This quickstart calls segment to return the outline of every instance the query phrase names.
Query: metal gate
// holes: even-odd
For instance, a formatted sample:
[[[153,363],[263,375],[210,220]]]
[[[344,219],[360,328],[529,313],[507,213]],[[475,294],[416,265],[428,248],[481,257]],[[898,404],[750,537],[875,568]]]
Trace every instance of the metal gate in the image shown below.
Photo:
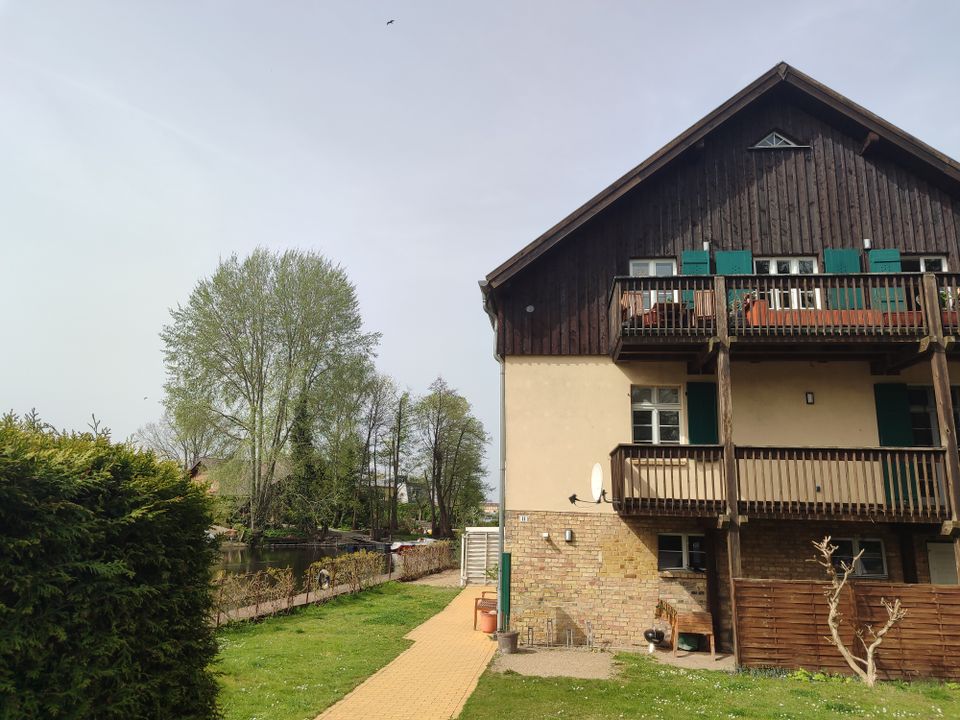
[[[487,576],[488,569],[496,568],[500,554],[499,527],[466,527],[463,535],[461,550],[461,586],[469,583],[480,584],[492,584],[496,581]]]

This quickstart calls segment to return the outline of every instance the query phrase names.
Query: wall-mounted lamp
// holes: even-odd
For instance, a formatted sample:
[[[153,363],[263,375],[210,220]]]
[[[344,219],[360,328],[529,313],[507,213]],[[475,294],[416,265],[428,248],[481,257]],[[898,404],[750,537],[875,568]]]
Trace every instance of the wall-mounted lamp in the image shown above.
[[[710,242],[709,240],[705,240],[704,242],[703,240],[702,247],[703,251],[708,252],[709,252],[710,248]]]
[[[534,312],[535,307],[532,305],[527,305],[525,309],[527,313],[531,313]]]
[[[542,538],[545,540],[549,540],[550,536],[550,533],[548,532],[543,532],[542,534]]]
[[[573,530],[568,528],[564,530],[564,538],[565,542],[569,543],[573,541]]]
[[[805,394],[805,400],[806,404],[811,405],[815,404],[815,397],[814,392],[808,390]]]
[[[872,245],[872,240],[869,238],[864,238],[863,241],[863,245],[864,249],[869,250],[871,249]]]

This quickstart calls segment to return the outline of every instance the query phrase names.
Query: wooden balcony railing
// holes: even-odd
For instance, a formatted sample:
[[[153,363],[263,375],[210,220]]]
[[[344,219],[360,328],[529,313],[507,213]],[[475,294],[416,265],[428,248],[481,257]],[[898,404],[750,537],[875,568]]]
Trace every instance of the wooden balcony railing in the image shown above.
[[[921,302],[923,290],[921,274],[884,273],[880,274],[840,274],[732,276],[727,277],[729,321],[729,334],[739,337],[862,337],[917,338],[926,334],[926,321]]]
[[[745,275],[724,276],[729,335],[743,341],[813,340],[826,341],[914,341],[929,334],[923,299],[923,275],[916,273],[877,273],[869,274]],[[608,305],[611,349],[626,346],[637,348],[650,344],[704,342],[714,336],[717,327],[716,276],[674,276],[666,277],[615,277]],[[944,332],[960,332],[960,275],[942,273],[936,277],[940,289]]]
[[[614,507],[618,512],[629,514],[657,511],[673,515],[709,515],[723,513],[726,507],[726,489],[723,462],[723,447],[718,445],[661,445],[621,444],[611,452],[612,496]]]
[[[937,523],[952,516],[946,484],[945,451],[941,448],[844,448],[735,446],[736,468],[737,514],[761,518],[874,520]],[[727,513],[726,487],[722,445],[656,445],[620,444],[611,453],[612,497],[615,509],[623,515],[715,515]]]
[[[855,448],[805,447],[801,448],[736,446],[735,452],[737,467],[740,513],[757,517],[816,517],[906,520],[935,522],[949,517],[944,450],[939,448]]]
[[[677,339],[681,338],[708,339],[715,333],[715,318],[713,278],[709,276],[670,276],[666,277],[619,277],[614,279],[609,305],[610,338],[620,338]]]
[[[937,287],[939,299],[942,326],[944,335],[955,336],[960,335],[960,274],[954,273],[936,274]]]

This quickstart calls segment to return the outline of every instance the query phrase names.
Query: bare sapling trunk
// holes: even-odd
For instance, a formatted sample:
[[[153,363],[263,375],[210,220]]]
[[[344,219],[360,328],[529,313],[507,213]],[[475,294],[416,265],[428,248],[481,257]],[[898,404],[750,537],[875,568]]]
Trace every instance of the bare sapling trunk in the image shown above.
[[[881,597],[881,603],[887,613],[887,620],[878,631],[870,624],[855,628],[855,634],[865,653],[865,657],[860,657],[847,647],[840,635],[840,628],[844,620],[840,606],[842,594],[864,551],[862,550],[848,563],[841,560],[839,573],[832,559],[837,547],[831,544],[831,537],[826,535],[821,542],[812,542],[818,554],[813,559],[824,567],[831,585],[825,592],[828,604],[828,624],[831,634],[826,639],[837,648],[847,664],[868,687],[873,687],[877,681],[876,652],[888,632],[905,617],[907,611],[902,606],[899,598],[891,602]]]

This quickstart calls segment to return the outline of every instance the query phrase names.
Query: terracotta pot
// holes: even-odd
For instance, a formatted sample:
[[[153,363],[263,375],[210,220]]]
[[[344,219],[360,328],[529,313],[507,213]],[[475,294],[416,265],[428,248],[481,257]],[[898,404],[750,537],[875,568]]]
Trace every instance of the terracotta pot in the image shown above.
[[[496,611],[481,611],[478,624],[478,629],[485,634],[491,634],[496,632],[497,624],[497,615]]]

